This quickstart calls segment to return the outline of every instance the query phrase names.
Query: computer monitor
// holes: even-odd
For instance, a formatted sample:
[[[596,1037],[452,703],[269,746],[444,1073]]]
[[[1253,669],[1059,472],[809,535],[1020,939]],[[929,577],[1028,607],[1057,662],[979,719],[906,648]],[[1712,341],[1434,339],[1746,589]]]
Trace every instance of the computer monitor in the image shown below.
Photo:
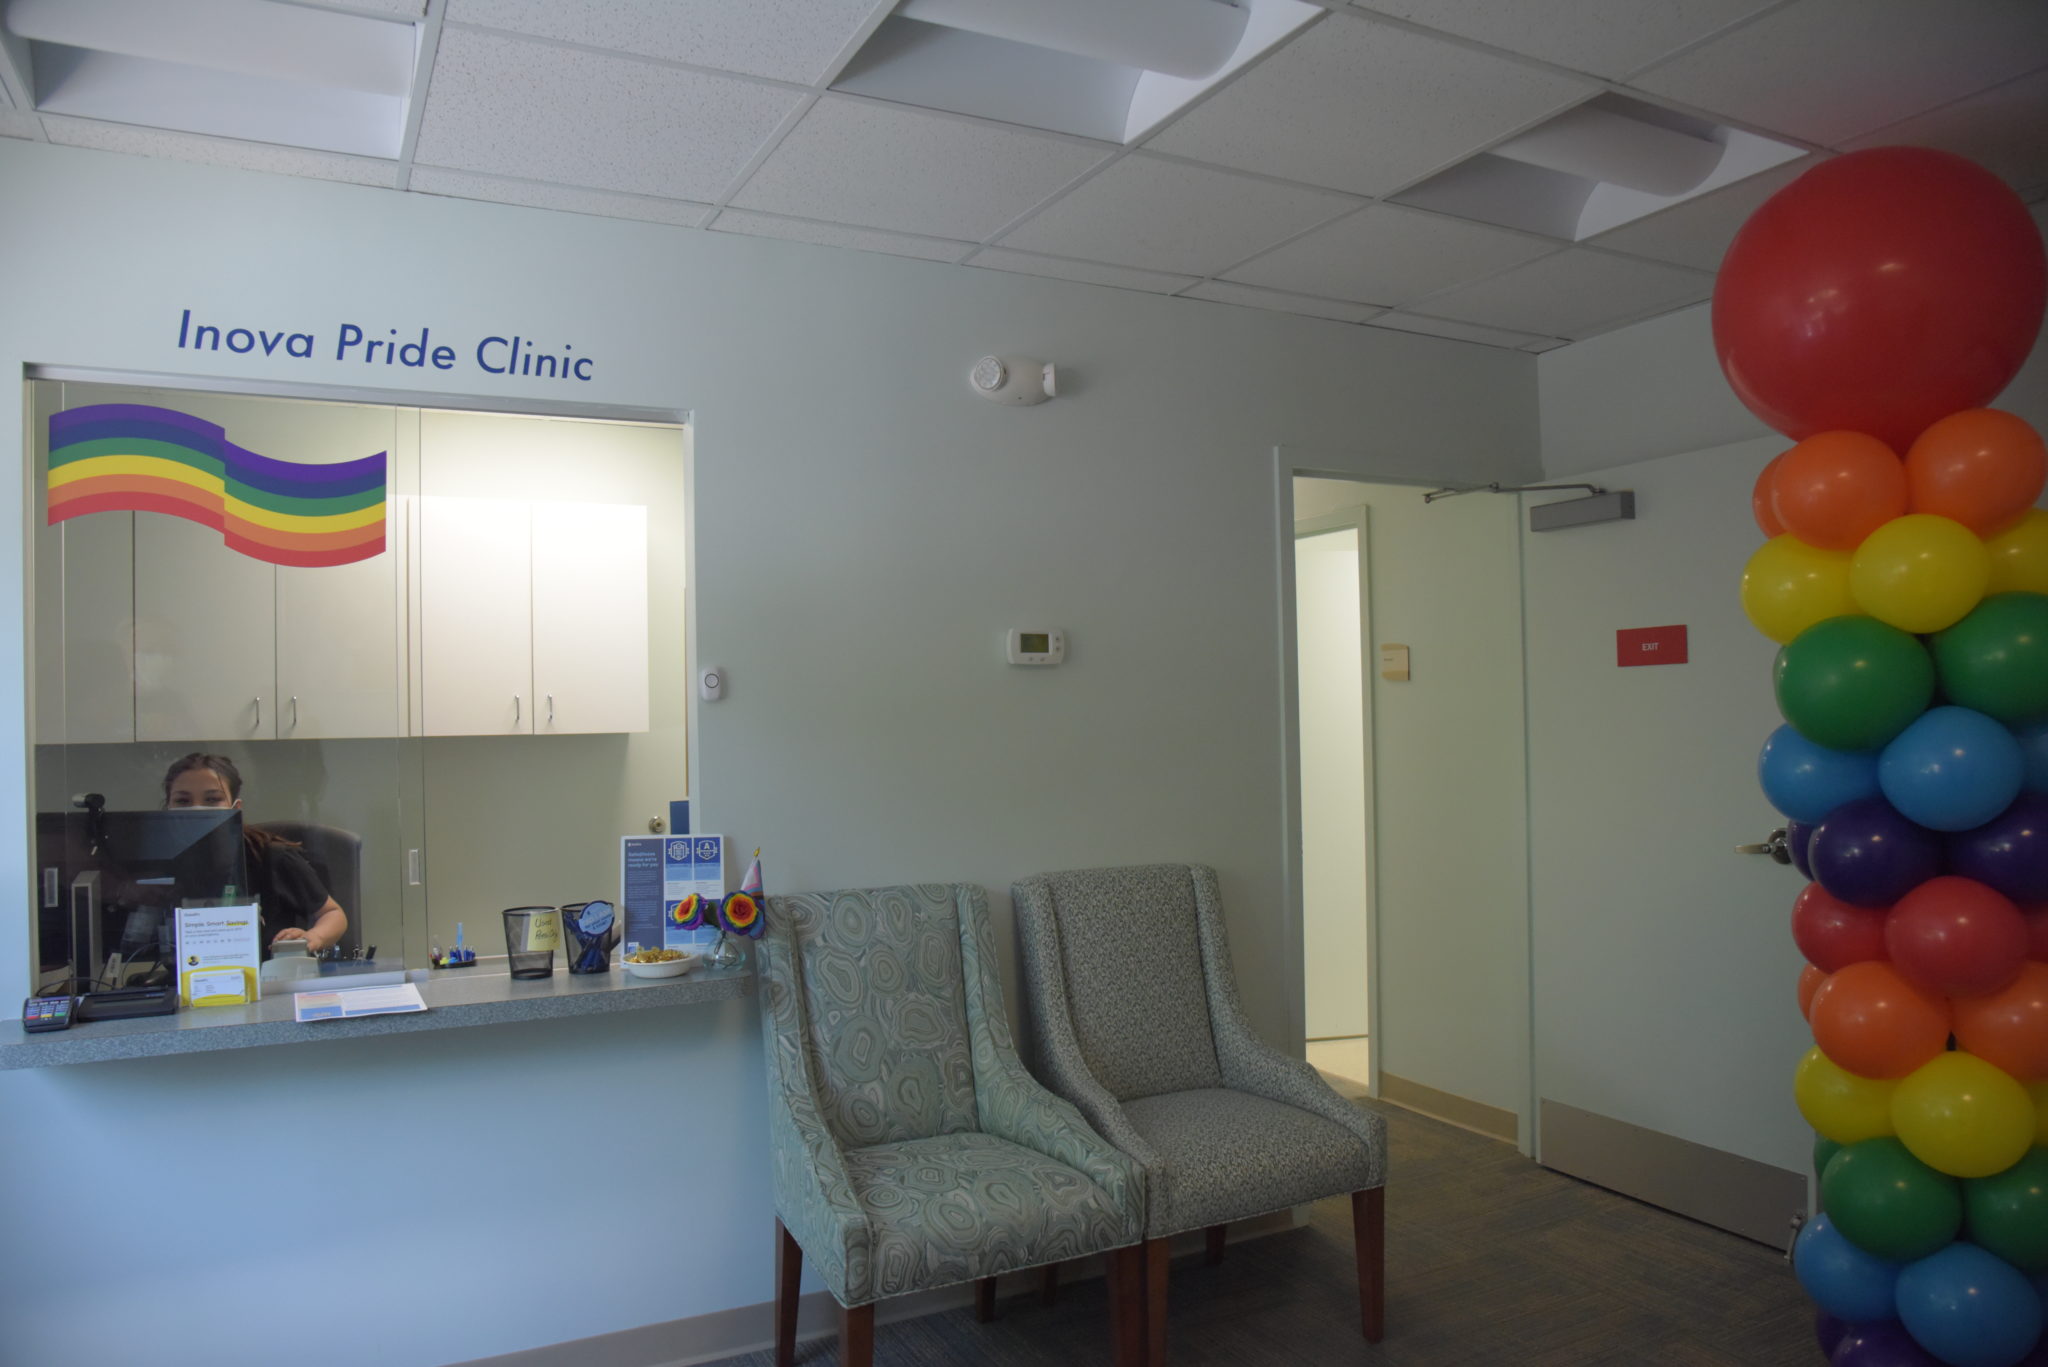
[[[119,953],[124,963],[168,960],[175,928],[170,912],[175,906],[250,896],[243,850],[241,812],[230,808],[182,809],[61,814],[61,822],[39,823],[39,856],[62,858],[60,880],[68,897],[65,956],[81,991],[101,981],[109,953]],[[52,960],[51,946],[44,945],[39,957],[47,967]],[[41,881],[50,882],[49,864],[45,864]]]

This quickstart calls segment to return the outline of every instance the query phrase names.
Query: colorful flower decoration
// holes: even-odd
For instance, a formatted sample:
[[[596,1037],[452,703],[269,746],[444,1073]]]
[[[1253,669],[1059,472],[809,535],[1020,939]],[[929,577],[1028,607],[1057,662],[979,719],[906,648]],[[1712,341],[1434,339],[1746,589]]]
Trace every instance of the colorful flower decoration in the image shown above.
[[[667,918],[669,926],[683,930],[694,930],[711,926],[717,903],[693,893],[669,906]]]
[[[747,892],[737,892],[730,895],[718,906],[718,917],[721,928],[732,934],[757,939],[763,928],[760,904]]]

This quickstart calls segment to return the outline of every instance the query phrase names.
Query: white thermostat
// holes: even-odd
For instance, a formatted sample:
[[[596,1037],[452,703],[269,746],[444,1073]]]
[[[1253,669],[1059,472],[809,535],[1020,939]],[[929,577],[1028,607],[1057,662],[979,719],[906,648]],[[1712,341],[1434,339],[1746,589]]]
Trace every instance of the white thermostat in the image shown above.
[[[1007,635],[1007,659],[1011,664],[1032,665],[1057,665],[1063,661],[1065,647],[1064,632],[1056,629],[1040,630],[1011,629]]]
[[[701,700],[716,701],[723,697],[724,679],[723,671],[715,667],[705,667],[698,670],[698,680]]]

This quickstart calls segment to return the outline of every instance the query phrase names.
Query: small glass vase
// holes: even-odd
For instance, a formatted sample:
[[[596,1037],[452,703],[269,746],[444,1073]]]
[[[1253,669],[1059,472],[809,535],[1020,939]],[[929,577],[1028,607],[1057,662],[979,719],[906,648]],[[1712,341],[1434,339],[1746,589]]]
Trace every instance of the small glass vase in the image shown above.
[[[720,930],[706,960],[710,967],[721,969],[738,967],[744,960],[744,954],[736,938],[725,931]]]

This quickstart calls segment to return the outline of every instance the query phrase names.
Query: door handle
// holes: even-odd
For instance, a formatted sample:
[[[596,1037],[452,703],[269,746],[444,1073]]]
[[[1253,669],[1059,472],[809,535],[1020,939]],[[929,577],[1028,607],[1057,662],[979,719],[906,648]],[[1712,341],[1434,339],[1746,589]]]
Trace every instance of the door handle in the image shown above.
[[[1788,865],[1793,862],[1787,842],[1787,832],[1783,827],[1771,832],[1764,842],[1751,844],[1739,844],[1734,847],[1736,853],[1766,855],[1781,865]]]
[[[295,731],[299,723],[298,695],[292,695],[290,699],[291,711],[291,728]]]
[[[553,726],[555,718],[554,695],[551,693],[546,695],[547,709],[547,721],[548,725]]]
[[[255,720],[253,729],[259,732],[262,728],[262,719],[261,700],[260,695],[252,699],[255,711]]]
[[[515,708],[514,722],[516,727],[520,723],[522,715],[521,708],[521,696],[515,693],[513,697]]]

